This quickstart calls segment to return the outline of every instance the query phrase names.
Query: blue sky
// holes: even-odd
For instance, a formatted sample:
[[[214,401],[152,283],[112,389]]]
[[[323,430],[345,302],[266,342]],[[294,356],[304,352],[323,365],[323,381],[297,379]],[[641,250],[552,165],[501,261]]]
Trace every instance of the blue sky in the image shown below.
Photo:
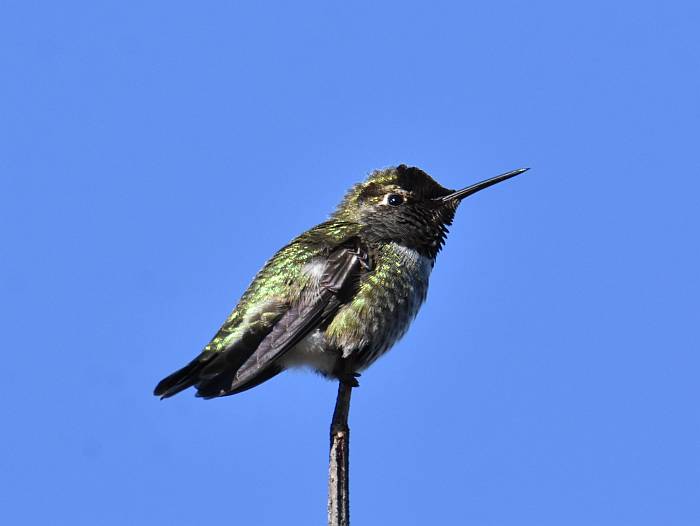
[[[241,396],[205,402],[186,393],[163,403],[150,395],[156,381],[197,354],[229,312],[259,266],[292,237],[326,218],[348,187],[375,168],[404,163],[420,166],[448,187],[458,187],[525,165],[531,172],[464,201],[432,277],[429,299],[405,339],[363,376],[352,406],[352,516],[355,524],[594,525],[695,525],[700,523],[700,423],[698,374],[700,177],[700,47],[697,2],[548,2],[526,1],[398,3],[120,2],[3,2],[0,12],[0,212],[3,247],[0,257],[0,307],[4,348],[0,458],[0,520],[5,524],[323,524],[325,517],[328,429],[336,385],[308,373],[287,374]]]

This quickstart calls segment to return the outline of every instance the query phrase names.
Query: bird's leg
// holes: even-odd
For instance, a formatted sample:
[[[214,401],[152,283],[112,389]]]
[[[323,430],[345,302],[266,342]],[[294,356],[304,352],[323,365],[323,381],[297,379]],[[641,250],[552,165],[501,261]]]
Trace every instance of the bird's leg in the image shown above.
[[[341,384],[345,384],[351,387],[359,387],[359,381],[357,380],[362,374],[355,372],[347,372],[343,371],[345,372],[336,373],[336,376]]]
[[[357,379],[362,375],[358,372],[356,372],[356,365],[352,359],[340,357],[336,363],[332,373],[329,376],[337,378],[341,384],[344,384],[350,387],[359,387],[359,383]]]

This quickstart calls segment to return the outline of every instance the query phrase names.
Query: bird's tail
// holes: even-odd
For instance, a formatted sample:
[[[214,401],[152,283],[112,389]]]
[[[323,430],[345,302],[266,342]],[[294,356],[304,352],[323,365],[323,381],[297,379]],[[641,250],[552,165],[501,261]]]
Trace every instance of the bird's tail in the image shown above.
[[[171,374],[159,382],[154,391],[154,395],[162,397],[160,399],[168,398],[198,383],[200,380],[201,371],[208,365],[208,361],[206,354],[212,353],[203,353],[184,367]]]
[[[219,352],[204,351],[187,365],[160,381],[154,391],[154,395],[159,396],[163,399],[168,398],[192,386],[196,387],[198,397],[207,398],[214,398],[220,396],[227,396],[245,391],[273,377],[282,371],[281,367],[273,364],[244,382],[233,387],[237,371],[253,352],[249,349],[234,348]]]

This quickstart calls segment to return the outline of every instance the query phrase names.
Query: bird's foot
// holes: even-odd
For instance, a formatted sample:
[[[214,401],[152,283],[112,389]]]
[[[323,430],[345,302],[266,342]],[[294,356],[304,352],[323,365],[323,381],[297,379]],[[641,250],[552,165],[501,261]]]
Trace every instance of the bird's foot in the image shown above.
[[[359,387],[359,383],[357,379],[362,375],[356,372],[343,372],[336,375],[340,382],[355,388],[355,387]]]

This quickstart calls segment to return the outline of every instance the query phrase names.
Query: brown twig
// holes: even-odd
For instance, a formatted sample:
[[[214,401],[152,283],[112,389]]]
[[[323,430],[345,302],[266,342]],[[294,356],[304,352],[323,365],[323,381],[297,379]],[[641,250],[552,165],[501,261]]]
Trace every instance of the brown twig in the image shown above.
[[[352,385],[340,381],[330,432],[330,449],[328,495],[328,526],[349,526],[349,429],[348,422]]]

